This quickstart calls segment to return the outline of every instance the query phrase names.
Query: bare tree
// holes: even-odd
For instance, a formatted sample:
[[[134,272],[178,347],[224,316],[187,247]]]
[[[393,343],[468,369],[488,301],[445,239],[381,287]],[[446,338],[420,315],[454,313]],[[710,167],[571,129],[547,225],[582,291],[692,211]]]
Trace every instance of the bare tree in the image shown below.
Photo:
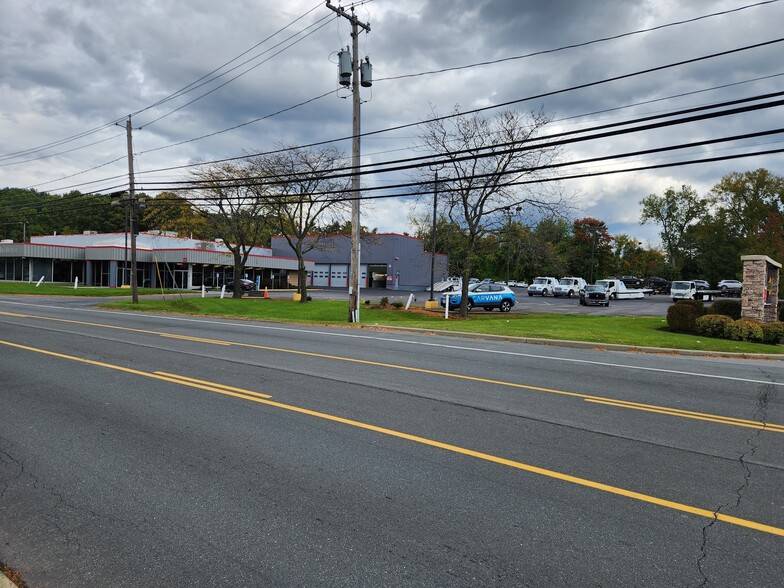
[[[523,206],[529,209],[538,209],[542,214],[561,215],[571,206],[553,184],[523,184],[547,176],[541,168],[555,160],[559,154],[558,148],[542,143],[530,149],[529,144],[550,120],[540,112],[522,113],[515,111],[503,111],[490,120],[475,114],[461,116],[457,106],[452,116],[444,118],[436,115],[424,126],[421,137],[427,149],[443,167],[439,170],[439,206],[443,215],[462,229],[465,245],[464,249],[466,257],[462,267],[462,291],[460,315],[467,316],[468,284],[474,266],[478,241],[485,235],[503,228],[505,221],[504,211],[512,207]]]
[[[274,233],[284,236],[297,257],[298,263],[298,289],[301,303],[307,302],[307,275],[304,260],[309,251],[330,246],[326,239],[328,227],[345,220],[350,210],[350,202],[347,198],[350,187],[350,178],[347,173],[341,175],[335,171],[346,158],[340,151],[333,147],[307,149],[283,148],[272,154],[254,156],[250,161],[250,168],[255,176],[265,178],[264,184],[256,187],[258,200],[265,210],[265,218]]]
[[[233,255],[234,298],[240,298],[242,294],[240,283],[249,256],[254,247],[261,246],[268,235],[264,219],[265,208],[258,197],[258,188],[254,185],[258,180],[250,177],[248,162],[222,162],[192,171],[192,178],[200,199],[207,213],[207,218],[213,232],[218,236]]]

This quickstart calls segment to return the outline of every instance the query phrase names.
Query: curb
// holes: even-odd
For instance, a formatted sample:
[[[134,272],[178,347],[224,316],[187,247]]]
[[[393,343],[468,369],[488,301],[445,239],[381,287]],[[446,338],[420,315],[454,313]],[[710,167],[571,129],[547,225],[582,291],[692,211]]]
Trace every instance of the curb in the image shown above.
[[[360,328],[374,330],[388,330],[404,332],[411,332],[423,334],[452,336],[462,338],[495,341],[503,341],[569,348],[603,350],[645,353],[665,355],[677,355],[701,357],[710,357],[744,359],[759,359],[784,361],[784,354],[772,354],[710,351],[678,349],[591,342],[534,338],[464,332],[460,331],[444,331],[412,327],[390,326],[389,325],[360,325]]]
[[[16,584],[12,583],[0,570],[0,588],[17,588]]]

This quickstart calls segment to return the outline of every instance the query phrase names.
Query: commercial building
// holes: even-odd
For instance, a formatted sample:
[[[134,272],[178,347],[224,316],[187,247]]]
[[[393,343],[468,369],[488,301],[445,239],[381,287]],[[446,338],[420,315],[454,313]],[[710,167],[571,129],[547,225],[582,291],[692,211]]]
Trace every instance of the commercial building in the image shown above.
[[[423,240],[405,235],[390,233],[386,234],[368,234],[361,237],[360,246],[360,286],[364,288],[370,287],[396,289],[423,290],[429,288],[431,277],[431,252],[425,250]],[[306,253],[306,257],[314,262],[314,267],[308,271],[308,285],[315,287],[348,287],[351,244],[351,237],[346,235],[330,235],[319,239],[315,247]],[[436,253],[433,257],[435,269],[432,276],[436,282],[446,278],[448,270],[448,255]],[[292,256],[293,251],[285,237],[272,237],[271,243],[273,256]]]
[[[130,284],[130,236],[125,233],[98,233],[87,230],[84,234],[33,236],[28,243],[0,242],[0,280],[36,281],[43,277],[46,282],[73,282],[77,277],[82,285],[116,287]],[[222,242],[177,237],[175,233],[149,231],[137,235],[137,283],[142,286],[182,289],[200,288],[205,282],[217,286],[232,278],[234,262],[233,255]],[[287,287],[289,272],[296,274],[297,258],[273,255],[271,248],[257,247],[250,252],[243,277],[257,282],[262,287]],[[316,269],[312,261],[306,261],[306,269]]]

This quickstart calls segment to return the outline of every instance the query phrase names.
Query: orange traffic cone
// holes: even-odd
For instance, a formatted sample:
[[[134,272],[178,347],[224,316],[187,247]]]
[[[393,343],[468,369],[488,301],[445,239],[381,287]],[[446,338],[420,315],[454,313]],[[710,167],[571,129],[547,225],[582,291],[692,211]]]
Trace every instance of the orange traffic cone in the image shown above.
[[[268,299],[269,297],[268,290],[266,286],[265,287],[263,297],[263,298]]]

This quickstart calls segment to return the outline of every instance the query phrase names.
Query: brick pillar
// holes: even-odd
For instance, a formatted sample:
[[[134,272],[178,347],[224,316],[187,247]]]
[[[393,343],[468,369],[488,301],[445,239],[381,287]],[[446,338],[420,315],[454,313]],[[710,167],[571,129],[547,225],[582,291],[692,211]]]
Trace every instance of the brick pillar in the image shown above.
[[[777,317],[777,309],[779,276],[782,265],[766,256],[762,255],[750,255],[741,257],[743,264],[743,287],[741,301],[742,307],[741,318],[749,318],[765,323],[774,322]]]

